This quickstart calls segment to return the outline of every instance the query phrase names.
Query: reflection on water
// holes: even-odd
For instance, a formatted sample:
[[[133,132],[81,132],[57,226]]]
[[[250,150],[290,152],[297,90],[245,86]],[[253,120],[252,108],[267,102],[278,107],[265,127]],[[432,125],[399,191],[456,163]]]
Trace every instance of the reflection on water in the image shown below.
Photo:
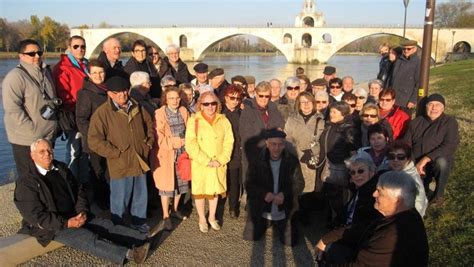
[[[273,78],[277,78],[283,81],[288,77],[294,76],[296,68],[302,66],[305,70],[305,74],[312,80],[322,77],[322,71],[326,65],[288,64],[286,60],[283,56],[237,56],[233,57],[206,57],[203,61],[210,66],[210,70],[217,67],[222,67],[225,71],[227,80],[236,75],[251,75],[255,76],[257,81],[268,80]],[[356,83],[367,81],[374,78],[377,74],[379,57],[375,56],[337,55],[331,58],[328,64],[337,67],[337,76],[342,77],[350,74],[355,79]],[[10,174],[15,167],[11,151],[11,147],[7,140],[3,120],[3,101],[0,105],[0,116],[1,120],[0,127],[0,185],[5,177]],[[18,64],[18,60],[8,59],[6,60],[0,60],[0,80],[1,82],[7,73]],[[56,158],[60,160],[64,159],[64,141],[57,139],[55,151]],[[58,61],[54,59],[47,59],[47,64],[53,64]],[[191,72],[193,67],[196,63],[189,63],[188,65]]]

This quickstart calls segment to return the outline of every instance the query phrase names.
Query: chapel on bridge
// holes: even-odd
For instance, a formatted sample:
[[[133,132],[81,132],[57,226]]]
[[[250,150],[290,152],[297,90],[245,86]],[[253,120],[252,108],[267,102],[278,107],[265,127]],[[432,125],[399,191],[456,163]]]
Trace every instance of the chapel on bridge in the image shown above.
[[[317,12],[316,9],[316,5],[315,0],[305,0],[303,6],[302,12],[295,18],[295,27],[322,27],[325,25],[325,21],[324,16],[322,12]]]

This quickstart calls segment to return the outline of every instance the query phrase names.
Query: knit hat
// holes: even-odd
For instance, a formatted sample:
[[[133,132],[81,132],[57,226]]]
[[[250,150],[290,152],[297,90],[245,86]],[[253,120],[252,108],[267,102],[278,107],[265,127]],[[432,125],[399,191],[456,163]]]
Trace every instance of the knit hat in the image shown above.
[[[427,98],[426,103],[428,103],[432,101],[436,101],[441,102],[445,107],[445,100],[443,96],[439,94],[433,94],[428,97]]]

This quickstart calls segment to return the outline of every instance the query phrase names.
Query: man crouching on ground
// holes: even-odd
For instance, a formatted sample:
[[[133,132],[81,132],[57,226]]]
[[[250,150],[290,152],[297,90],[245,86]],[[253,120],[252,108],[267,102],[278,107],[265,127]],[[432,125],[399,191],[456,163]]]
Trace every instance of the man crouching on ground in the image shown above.
[[[41,138],[31,144],[31,158],[35,164],[17,180],[14,196],[14,202],[23,218],[22,227],[19,233],[28,234],[35,237],[42,246],[46,246],[53,240],[122,265],[127,260],[133,260],[138,263],[143,263],[148,253],[149,243],[146,236],[135,230],[122,226],[115,225],[109,220],[88,217],[88,205],[84,190],[81,185],[77,183],[71,172],[64,163],[54,160],[53,151],[49,141]]]
[[[266,132],[266,147],[261,152],[257,160],[251,163],[246,183],[246,187],[248,198],[248,217],[244,232],[244,239],[253,241],[261,239],[268,227],[273,225],[273,229],[278,231],[281,242],[286,245],[293,246],[297,243],[297,235],[296,226],[293,221],[293,215],[298,207],[298,197],[304,188],[304,183],[298,159],[285,150],[285,140],[286,134],[280,130],[273,129]]]

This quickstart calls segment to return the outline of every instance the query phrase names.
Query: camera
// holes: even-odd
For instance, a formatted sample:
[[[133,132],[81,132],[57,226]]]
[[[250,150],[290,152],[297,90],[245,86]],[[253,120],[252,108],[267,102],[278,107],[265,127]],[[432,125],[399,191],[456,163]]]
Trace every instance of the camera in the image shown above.
[[[49,102],[43,106],[40,110],[40,113],[43,119],[48,120],[53,120],[57,119],[57,115],[59,107],[62,105],[62,100],[59,98],[54,98],[50,100],[46,100]]]

